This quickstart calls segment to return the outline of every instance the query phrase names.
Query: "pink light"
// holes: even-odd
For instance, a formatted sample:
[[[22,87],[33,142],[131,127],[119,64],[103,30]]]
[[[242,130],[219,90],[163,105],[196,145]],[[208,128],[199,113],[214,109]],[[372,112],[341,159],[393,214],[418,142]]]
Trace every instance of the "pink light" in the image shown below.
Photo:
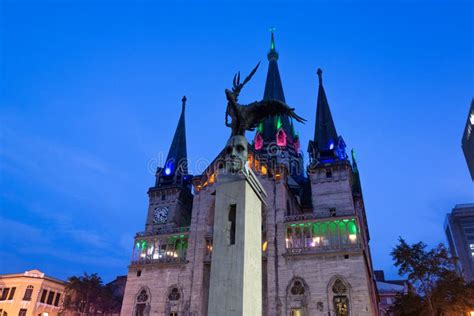
[[[260,150],[263,146],[263,139],[260,133],[258,132],[257,132],[254,139],[254,145],[256,150]]]
[[[282,147],[286,146],[287,142],[287,139],[286,134],[283,129],[279,129],[276,135],[276,139],[277,143],[278,146]]]

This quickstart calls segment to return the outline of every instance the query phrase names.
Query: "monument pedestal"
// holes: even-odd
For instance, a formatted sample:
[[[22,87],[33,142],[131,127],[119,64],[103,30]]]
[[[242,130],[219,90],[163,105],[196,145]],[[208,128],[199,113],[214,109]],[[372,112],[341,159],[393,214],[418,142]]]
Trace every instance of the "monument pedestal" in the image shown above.
[[[213,240],[208,311],[208,316],[239,316],[262,315],[262,208],[266,194],[258,180],[251,170],[246,170],[237,174],[219,175],[217,181],[214,223]]]

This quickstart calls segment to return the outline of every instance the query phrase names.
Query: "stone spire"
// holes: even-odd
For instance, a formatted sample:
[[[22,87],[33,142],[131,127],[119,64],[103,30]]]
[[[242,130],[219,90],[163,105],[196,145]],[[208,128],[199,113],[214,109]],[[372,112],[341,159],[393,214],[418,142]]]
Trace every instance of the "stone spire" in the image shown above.
[[[167,157],[163,168],[159,168],[158,171],[161,179],[156,180],[161,184],[175,184],[182,183],[184,176],[188,175],[187,164],[187,148],[186,143],[185,118],[186,96],[183,96],[181,113]]]
[[[317,73],[319,81],[319,87],[317,103],[316,121],[315,126],[314,141],[319,151],[320,150],[331,150],[335,147],[338,137],[331,113],[322,81],[322,70],[318,69]]]
[[[318,68],[317,72],[319,84],[317,103],[316,118],[314,135],[314,139],[310,143],[309,151],[312,158],[324,162],[330,162],[333,158],[344,159],[348,159],[345,150],[346,146],[342,137],[338,136],[334,122],[331,113],[326,95],[323,84],[322,74],[322,70]]]

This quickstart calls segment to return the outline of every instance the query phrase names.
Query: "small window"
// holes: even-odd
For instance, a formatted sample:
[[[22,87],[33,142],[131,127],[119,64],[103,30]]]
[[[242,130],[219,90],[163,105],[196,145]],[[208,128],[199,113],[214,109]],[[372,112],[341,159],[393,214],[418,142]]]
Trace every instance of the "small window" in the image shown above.
[[[330,216],[335,217],[336,215],[336,208],[330,208],[329,210]]]
[[[54,306],[58,306],[59,304],[59,302],[61,295],[60,293],[57,293],[55,298],[54,305]]]
[[[30,301],[32,296],[33,290],[33,286],[31,285],[29,285],[26,290],[23,298],[24,301]]]
[[[171,312],[170,311],[169,316],[178,316],[178,313],[176,312]]]
[[[13,287],[10,292],[10,294],[8,298],[8,300],[12,300],[14,298],[15,290],[16,292],[16,287]]]
[[[140,277],[142,272],[141,270],[137,270],[137,274],[136,272],[137,277]]]
[[[163,195],[161,195],[161,199],[163,202],[166,198],[166,197],[163,193]]]
[[[20,309],[19,314],[17,315],[22,316],[26,316],[27,310],[28,309]]]
[[[48,305],[52,305],[53,303],[53,301],[55,293],[56,292],[50,291],[48,295],[47,303]]]
[[[43,289],[40,300],[41,303],[45,303],[47,294],[47,290],[45,289]]]
[[[235,245],[236,223],[236,206],[237,205],[233,204],[231,205],[230,205],[228,218],[230,226],[229,237],[229,244],[231,245]]]
[[[2,294],[0,298],[0,301],[3,301],[7,299],[8,295],[10,289],[8,288],[4,288],[2,292]]]
[[[332,171],[330,170],[326,170],[326,178],[331,178],[332,176]]]

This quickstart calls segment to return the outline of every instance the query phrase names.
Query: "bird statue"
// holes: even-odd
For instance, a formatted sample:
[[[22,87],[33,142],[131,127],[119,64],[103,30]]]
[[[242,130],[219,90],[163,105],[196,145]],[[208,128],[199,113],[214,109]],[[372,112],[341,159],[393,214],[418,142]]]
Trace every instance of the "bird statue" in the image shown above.
[[[304,123],[306,120],[295,113],[294,108],[290,108],[287,104],[279,100],[264,100],[251,103],[247,105],[242,105],[238,103],[238,97],[242,89],[247,82],[249,82],[257,70],[260,64],[260,61],[241,84],[240,81],[240,72],[236,73],[233,79],[233,86],[232,90],[226,89],[225,92],[228,103],[226,111],[225,122],[226,126],[231,128],[232,132],[231,137],[239,135],[244,136],[246,130],[254,130],[260,122],[269,117],[280,115],[286,115],[293,118],[300,123]],[[229,117],[231,118],[231,122],[229,124]]]

